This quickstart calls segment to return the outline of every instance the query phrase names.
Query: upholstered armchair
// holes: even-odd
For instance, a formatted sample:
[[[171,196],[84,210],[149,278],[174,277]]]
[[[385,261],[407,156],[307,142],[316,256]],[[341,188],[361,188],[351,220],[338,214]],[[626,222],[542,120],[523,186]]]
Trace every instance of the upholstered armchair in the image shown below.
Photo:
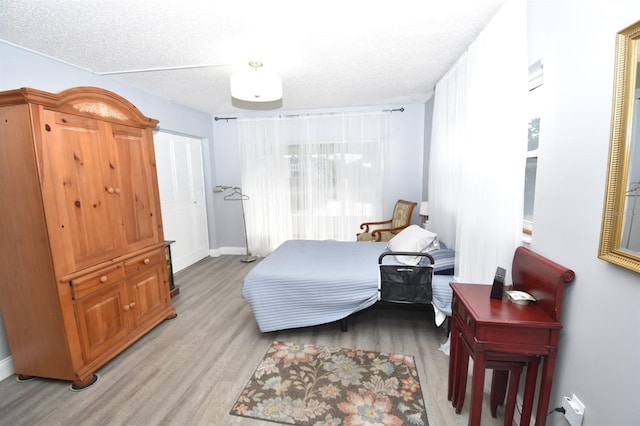
[[[360,228],[363,232],[357,234],[357,241],[388,241],[399,232],[410,225],[413,211],[418,203],[402,200],[398,200],[394,208],[393,216],[391,219],[377,222],[366,222],[361,224]]]

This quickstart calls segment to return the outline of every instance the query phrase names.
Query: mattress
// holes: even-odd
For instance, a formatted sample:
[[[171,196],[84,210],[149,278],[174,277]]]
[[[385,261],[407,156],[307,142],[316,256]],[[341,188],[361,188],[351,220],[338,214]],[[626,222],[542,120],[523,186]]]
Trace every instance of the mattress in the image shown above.
[[[242,282],[242,296],[250,305],[260,330],[265,332],[318,325],[337,321],[375,304],[378,300],[378,285],[379,281],[378,258],[386,249],[388,243],[303,240],[290,240],[285,242],[249,271]],[[454,278],[446,275],[435,275],[433,281],[433,304],[447,315],[451,314],[451,291],[449,284]],[[391,263],[395,256],[386,256]]]

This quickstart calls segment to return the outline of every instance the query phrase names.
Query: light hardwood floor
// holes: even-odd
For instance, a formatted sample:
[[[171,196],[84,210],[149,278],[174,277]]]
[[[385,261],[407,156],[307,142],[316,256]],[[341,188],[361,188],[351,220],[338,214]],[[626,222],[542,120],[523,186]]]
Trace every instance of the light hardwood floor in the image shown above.
[[[447,390],[448,358],[438,347],[447,340],[444,331],[435,327],[430,306],[420,309],[381,305],[360,313],[349,320],[349,332],[341,332],[338,324],[262,334],[257,327],[249,306],[241,297],[241,280],[254,264],[239,263],[240,256],[223,256],[216,258],[207,258],[176,274],[176,283],[180,288],[180,295],[173,300],[179,317],[161,324],[97,372],[101,378],[95,385],[80,392],[70,391],[68,382],[38,378],[29,382],[19,383],[12,376],[0,382],[0,425],[234,425],[263,426],[275,424],[230,415],[229,411],[273,339],[414,355],[417,363],[430,425],[466,425],[468,420],[468,402],[460,415],[456,415],[446,396]],[[483,425],[502,425],[501,408],[496,419],[491,418],[485,396],[483,411]]]

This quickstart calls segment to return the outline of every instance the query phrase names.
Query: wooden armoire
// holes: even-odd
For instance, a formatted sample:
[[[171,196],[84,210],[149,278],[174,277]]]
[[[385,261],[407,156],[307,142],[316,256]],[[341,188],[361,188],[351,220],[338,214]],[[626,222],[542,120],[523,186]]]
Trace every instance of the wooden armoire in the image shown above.
[[[0,305],[15,371],[23,378],[42,377],[72,381],[72,389],[81,389],[95,382],[97,370],[162,321],[177,315],[171,301],[156,173],[152,130],[159,122],[144,116],[133,104],[116,94],[96,87],[77,87],[56,94],[27,88],[0,92],[0,260],[4,277],[0,282]]]

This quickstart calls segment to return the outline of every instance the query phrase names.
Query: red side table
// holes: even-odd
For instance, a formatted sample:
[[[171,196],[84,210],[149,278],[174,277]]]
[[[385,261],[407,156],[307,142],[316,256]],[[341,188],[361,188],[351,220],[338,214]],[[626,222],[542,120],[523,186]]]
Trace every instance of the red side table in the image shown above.
[[[535,305],[516,305],[505,299],[494,299],[490,297],[491,285],[451,283],[453,291],[453,313],[448,391],[448,397],[456,407],[464,398],[468,361],[470,355],[474,360],[472,379],[469,425],[480,425],[484,384],[484,371],[495,362],[526,363],[533,368],[528,368],[523,405],[523,421],[527,423],[532,411],[536,384],[537,360],[541,358],[543,365],[536,415],[536,425],[544,425],[549,403],[561,324]]]

